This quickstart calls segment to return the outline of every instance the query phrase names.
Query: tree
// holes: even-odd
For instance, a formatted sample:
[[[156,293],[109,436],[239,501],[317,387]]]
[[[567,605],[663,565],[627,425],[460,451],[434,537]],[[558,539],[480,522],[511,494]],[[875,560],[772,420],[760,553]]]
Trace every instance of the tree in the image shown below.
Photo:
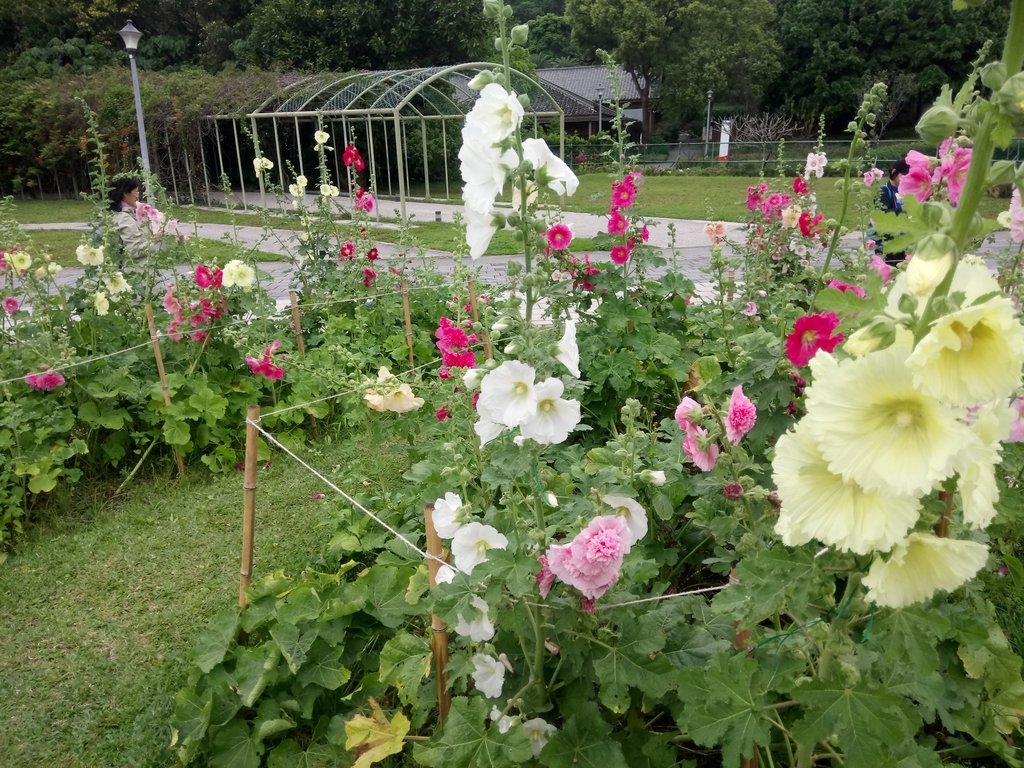
[[[529,23],[529,39],[527,44],[531,59],[537,66],[567,66],[586,63],[588,60],[583,51],[572,41],[572,27],[565,15],[545,14],[532,19]]]
[[[781,47],[783,68],[771,91],[772,102],[807,117],[822,113],[832,122],[840,123],[857,108],[864,75],[886,71],[915,73],[915,92],[912,99],[918,105],[933,97],[943,83],[962,81],[985,39],[992,39],[1000,46],[1007,27],[1007,3],[990,3],[964,11],[953,12],[950,3],[931,0],[831,0],[827,4],[814,0],[790,0],[778,3],[778,16],[773,27]]]

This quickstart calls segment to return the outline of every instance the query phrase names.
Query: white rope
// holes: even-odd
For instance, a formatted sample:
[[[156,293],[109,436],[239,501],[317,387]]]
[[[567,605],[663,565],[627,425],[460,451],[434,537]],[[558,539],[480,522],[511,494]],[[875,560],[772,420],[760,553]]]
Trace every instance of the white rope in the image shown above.
[[[619,603],[596,605],[594,610],[605,610],[627,606],[681,597],[720,591],[729,586],[729,584],[725,584],[716,586],[652,597],[623,602]]]
[[[247,418],[245,422],[256,428],[268,441],[288,455],[322,481],[354,507],[361,511],[404,543],[422,557],[449,567],[458,572],[460,571],[454,566],[416,546],[413,542],[364,506],[336,485],[319,471],[310,465],[275,438],[266,430],[255,421]]]
[[[148,340],[130,347],[81,361],[70,363],[59,367],[46,369],[56,372],[66,370],[119,355],[133,350],[152,345],[152,340]],[[0,386],[10,383],[24,380],[24,375],[0,381]]]

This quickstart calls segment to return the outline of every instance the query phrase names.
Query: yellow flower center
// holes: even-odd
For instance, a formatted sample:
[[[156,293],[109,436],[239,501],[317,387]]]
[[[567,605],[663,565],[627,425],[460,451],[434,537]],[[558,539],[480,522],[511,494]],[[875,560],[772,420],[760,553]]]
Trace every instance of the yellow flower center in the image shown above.
[[[552,411],[555,409],[555,405],[554,401],[550,399],[542,400],[538,405],[538,410],[547,413]]]
[[[528,387],[526,383],[519,381],[514,384],[512,388],[513,394],[519,397],[526,395],[528,391]]]
[[[954,322],[951,327],[952,331],[959,337],[962,352],[971,350],[974,345],[974,338],[970,329],[958,322]]]
[[[484,540],[479,540],[476,544],[477,551],[481,553],[485,553],[488,549],[488,543]]]

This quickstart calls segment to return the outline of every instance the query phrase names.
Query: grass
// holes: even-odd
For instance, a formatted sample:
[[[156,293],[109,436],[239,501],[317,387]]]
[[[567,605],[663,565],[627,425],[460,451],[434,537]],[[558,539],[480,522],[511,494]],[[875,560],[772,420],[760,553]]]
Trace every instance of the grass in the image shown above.
[[[176,766],[171,749],[169,723],[175,693],[186,683],[188,651],[195,636],[214,615],[237,604],[241,520],[242,474],[213,478],[200,466],[190,470],[182,481],[160,474],[135,483],[121,500],[107,501],[110,489],[95,489],[90,500],[76,487],[77,502],[70,512],[43,521],[0,570],[0,594],[5,595],[0,621],[0,762],[7,768],[126,766]],[[256,578],[278,568],[298,572],[334,533],[335,505],[330,496],[316,502],[310,492],[330,490],[287,457],[275,455],[272,465],[258,474],[255,559]],[[345,486],[374,494],[377,477],[400,483],[399,456],[355,438],[333,445],[320,445],[302,452],[314,465],[345,477]]]

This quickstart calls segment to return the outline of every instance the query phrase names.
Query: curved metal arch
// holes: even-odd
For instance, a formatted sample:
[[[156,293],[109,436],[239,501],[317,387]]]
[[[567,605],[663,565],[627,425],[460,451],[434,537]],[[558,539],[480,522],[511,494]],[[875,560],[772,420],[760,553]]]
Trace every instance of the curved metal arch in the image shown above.
[[[260,113],[275,99],[285,96],[288,90],[297,89],[304,87],[321,75],[309,75],[299,79],[292,83],[286,85],[268,97],[257,107],[248,112],[254,115]],[[282,103],[287,101],[289,99],[283,99]]]

